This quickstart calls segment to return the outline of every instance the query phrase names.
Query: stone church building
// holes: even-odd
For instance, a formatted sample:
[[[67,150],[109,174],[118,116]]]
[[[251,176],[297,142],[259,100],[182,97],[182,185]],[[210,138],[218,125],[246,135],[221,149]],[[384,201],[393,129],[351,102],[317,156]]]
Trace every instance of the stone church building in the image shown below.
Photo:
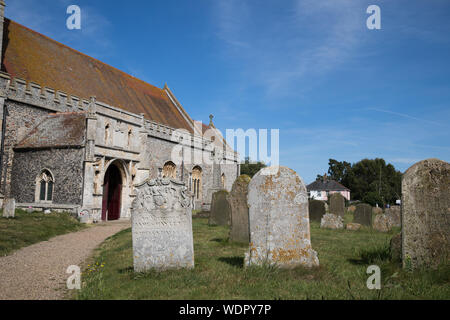
[[[229,148],[211,120],[208,126],[193,121],[167,85],[160,89],[53,40],[4,17],[5,3],[0,0],[1,69],[0,76],[0,128],[1,136],[0,165],[0,192],[2,198],[14,198],[17,207],[41,210],[70,211],[89,221],[113,220],[130,218],[131,204],[134,198],[134,186],[148,178],[155,178],[160,175],[184,182],[191,192],[195,209],[208,209],[213,191],[221,189],[229,190],[240,171],[237,153]],[[172,158],[177,146],[184,146],[179,153],[182,160],[177,162]]]

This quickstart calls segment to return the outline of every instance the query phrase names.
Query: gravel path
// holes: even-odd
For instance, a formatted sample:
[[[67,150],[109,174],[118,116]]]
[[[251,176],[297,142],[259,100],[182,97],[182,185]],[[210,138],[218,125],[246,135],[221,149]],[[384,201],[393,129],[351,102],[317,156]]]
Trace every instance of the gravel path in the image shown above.
[[[66,287],[66,280],[71,275],[66,273],[67,267],[71,265],[80,265],[91,255],[93,250],[107,238],[124,229],[130,227],[130,221],[120,221],[99,224],[81,231],[54,237],[48,241],[44,241],[21,249],[6,257],[0,257],[0,300],[9,299],[26,300],[33,299],[46,300],[63,299],[68,291]]]

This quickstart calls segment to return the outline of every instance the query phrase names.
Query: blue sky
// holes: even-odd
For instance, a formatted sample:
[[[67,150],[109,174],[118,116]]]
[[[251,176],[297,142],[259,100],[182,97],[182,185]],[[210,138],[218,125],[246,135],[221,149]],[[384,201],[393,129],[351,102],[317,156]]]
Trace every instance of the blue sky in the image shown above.
[[[7,0],[6,16],[18,22],[159,87],[166,82],[192,117],[207,123],[209,114],[215,114],[215,125],[224,132],[228,128],[280,129],[280,163],[294,169],[308,183],[328,170],[328,158],[354,163],[364,158],[382,157],[402,172],[418,161],[432,156],[450,162],[450,0],[351,1],[339,0],[286,0],[282,1],[244,0],[87,1],[83,0]],[[71,4],[79,5],[82,11],[82,30],[66,29],[66,7]],[[367,6],[375,4],[381,8],[381,30],[367,30]]]

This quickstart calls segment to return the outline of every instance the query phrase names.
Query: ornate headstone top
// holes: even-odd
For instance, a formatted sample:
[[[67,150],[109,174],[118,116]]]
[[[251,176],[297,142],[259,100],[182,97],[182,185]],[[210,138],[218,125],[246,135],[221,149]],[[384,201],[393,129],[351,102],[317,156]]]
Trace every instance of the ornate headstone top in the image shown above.
[[[149,179],[135,186],[136,190],[136,198],[133,202],[133,210],[139,210],[144,208],[147,210],[157,209],[174,210],[190,207],[190,195],[184,183],[174,180],[159,177],[155,179]]]
[[[192,225],[192,212],[190,195],[184,183],[164,178],[158,178],[145,181],[135,186],[136,190],[136,197],[132,205],[132,230],[134,267],[135,271],[140,272],[152,269],[190,268],[194,267],[194,259]]]

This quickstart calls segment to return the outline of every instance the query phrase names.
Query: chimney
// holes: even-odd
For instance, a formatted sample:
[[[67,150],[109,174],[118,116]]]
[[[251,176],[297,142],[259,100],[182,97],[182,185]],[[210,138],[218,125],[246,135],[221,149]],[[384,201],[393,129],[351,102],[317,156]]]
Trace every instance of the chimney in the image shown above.
[[[325,173],[323,177],[323,181],[326,182],[327,180],[327,174]]]

